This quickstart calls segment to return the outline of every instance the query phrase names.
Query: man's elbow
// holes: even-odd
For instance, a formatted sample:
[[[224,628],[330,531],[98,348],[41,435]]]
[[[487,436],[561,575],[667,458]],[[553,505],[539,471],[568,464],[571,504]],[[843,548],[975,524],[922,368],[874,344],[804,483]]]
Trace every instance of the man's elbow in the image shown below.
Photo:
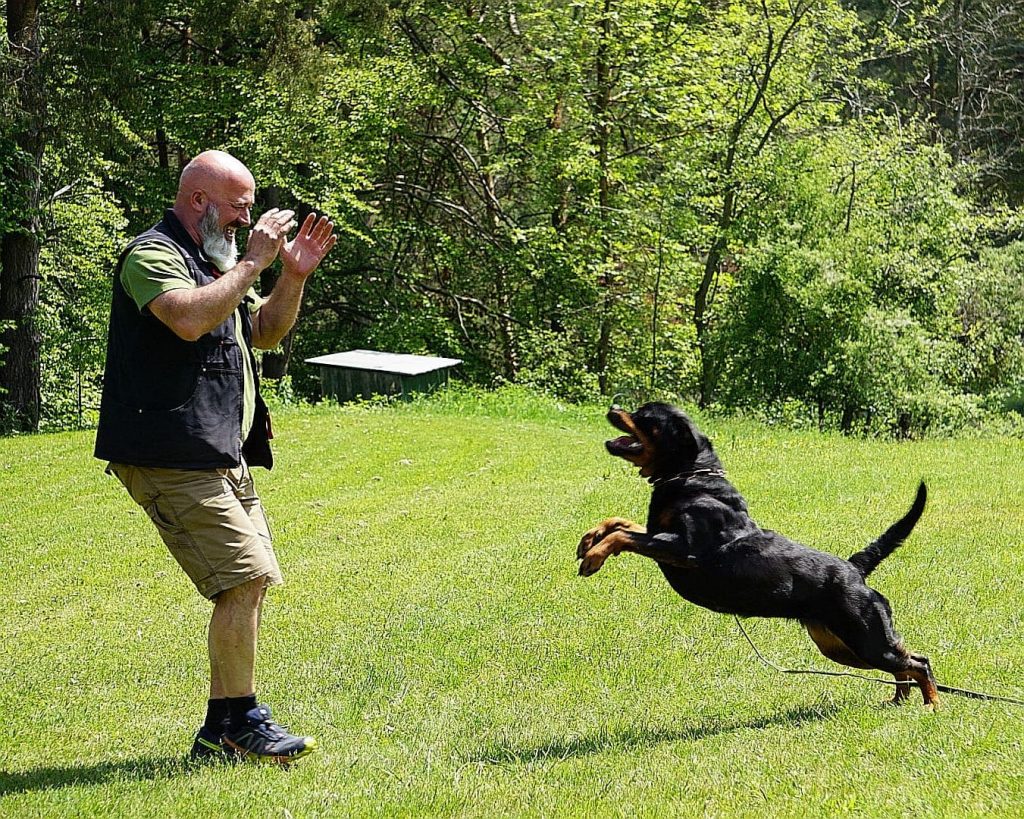
[[[187,342],[197,342],[202,336],[206,334],[207,330],[192,321],[187,319],[175,321],[164,322],[175,335]]]
[[[257,349],[264,350],[273,350],[279,345],[285,334],[275,332],[272,323],[264,320],[264,316],[260,311],[254,314],[252,322],[252,346]]]
[[[258,333],[254,330],[252,341],[252,346],[257,349],[264,350],[272,350],[278,347],[283,337],[278,338],[268,337],[268,335],[263,333]]]

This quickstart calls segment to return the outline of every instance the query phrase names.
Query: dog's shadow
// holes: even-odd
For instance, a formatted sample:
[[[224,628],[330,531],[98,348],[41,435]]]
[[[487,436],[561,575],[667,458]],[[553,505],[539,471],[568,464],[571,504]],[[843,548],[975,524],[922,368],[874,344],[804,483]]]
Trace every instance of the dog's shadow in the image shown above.
[[[480,749],[464,758],[464,763],[482,765],[524,765],[586,757],[608,751],[627,751],[676,742],[698,742],[712,737],[750,729],[758,730],[778,725],[798,725],[831,719],[843,709],[839,705],[824,704],[814,707],[804,706],[759,718],[747,720],[728,721],[713,717],[696,724],[677,727],[629,727],[618,730],[602,730],[568,738],[555,738],[547,742],[525,747],[498,743]]]
[[[180,756],[146,757],[121,761],[103,762],[90,765],[74,765],[59,767],[42,767],[19,772],[0,771],[0,797],[12,794],[60,789],[70,787],[101,785],[114,781],[140,782],[174,778],[194,770],[200,765]]]

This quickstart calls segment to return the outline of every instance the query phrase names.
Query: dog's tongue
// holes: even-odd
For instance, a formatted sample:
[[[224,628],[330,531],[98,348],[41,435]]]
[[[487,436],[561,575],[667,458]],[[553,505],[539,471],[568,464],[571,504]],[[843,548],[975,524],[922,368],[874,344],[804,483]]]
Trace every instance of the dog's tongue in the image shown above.
[[[628,447],[638,442],[637,439],[629,435],[624,435],[614,439],[611,443],[621,447]]]

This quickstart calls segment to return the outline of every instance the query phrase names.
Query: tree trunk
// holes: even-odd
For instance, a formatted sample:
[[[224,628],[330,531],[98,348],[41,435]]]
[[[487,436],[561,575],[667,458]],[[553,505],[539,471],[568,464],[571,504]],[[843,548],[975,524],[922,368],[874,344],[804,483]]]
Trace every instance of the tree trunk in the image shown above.
[[[599,185],[599,209],[602,223],[602,266],[603,274],[601,283],[604,291],[600,304],[601,316],[596,361],[599,391],[603,396],[609,392],[608,366],[611,347],[613,292],[616,283],[612,267],[612,245],[610,221],[611,192],[609,151],[612,127],[611,118],[612,81],[609,51],[613,35],[612,0],[604,0],[595,67],[597,85],[596,126],[596,148],[600,172]]]
[[[280,349],[264,351],[260,357],[261,377],[267,379],[279,380],[287,375],[294,338],[294,326],[281,341]],[[271,293],[275,285],[279,274],[271,267],[267,267],[260,274],[260,292],[265,298]],[[262,199],[264,207],[268,209],[280,207],[280,189],[276,186],[268,186],[263,192]],[[301,223],[302,219],[296,218]]]
[[[41,338],[36,319],[39,302],[39,224],[40,172],[44,142],[43,130],[46,104],[39,65],[40,47],[37,0],[7,0],[7,33],[10,55],[4,81],[14,88],[18,109],[12,129],[18,155],[3,166],[4,187],[13,193],[9,200],[15,211],[15,219],[0,235],[0,328],[0,346],[5,348],[0,359],[0,425],[22,431],[38,431],[40,416],[40,360]]]
[[[726,189],[721,210],[718,217],[717,236],[709,250],[705,263],[703,274],[694,298],[693,316],[699,357],[700,377],[698,404],[702,409],[709,404],[714,391],[715,376],[712,359],[709,350],[711,319],[710,310],[713,297],[713,285],[724,260],[728,246],[727,233],[732,225],[736,196],[734,187],[730,184]]]

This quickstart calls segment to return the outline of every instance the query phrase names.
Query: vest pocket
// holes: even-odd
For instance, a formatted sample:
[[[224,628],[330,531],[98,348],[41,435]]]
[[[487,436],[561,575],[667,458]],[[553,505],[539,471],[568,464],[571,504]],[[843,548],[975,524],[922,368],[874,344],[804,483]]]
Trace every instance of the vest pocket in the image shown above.
[[[241,352],[237,343],[233,338],[225,336],[221,338],[206,351],[203,365],[204,371],[229,372],[241,372]]]
[[[107,402],[109,443],[103,450],[110,451],[113,459],[154,466],[193,468],[235,465],[241,460],[242,375],[240,371],[223,369],[203,365],[197,368],[195,382],[186,401],[169,409],[132,407],[111,399]]]
[[[128,406],[142,412],[168,412],[183,409],[194,399],[203,366],[201,362],[173,367],[159,368],[160,377],[148,378],[145,384],[138,385],[141,389],[135,392],[132,402]]]

